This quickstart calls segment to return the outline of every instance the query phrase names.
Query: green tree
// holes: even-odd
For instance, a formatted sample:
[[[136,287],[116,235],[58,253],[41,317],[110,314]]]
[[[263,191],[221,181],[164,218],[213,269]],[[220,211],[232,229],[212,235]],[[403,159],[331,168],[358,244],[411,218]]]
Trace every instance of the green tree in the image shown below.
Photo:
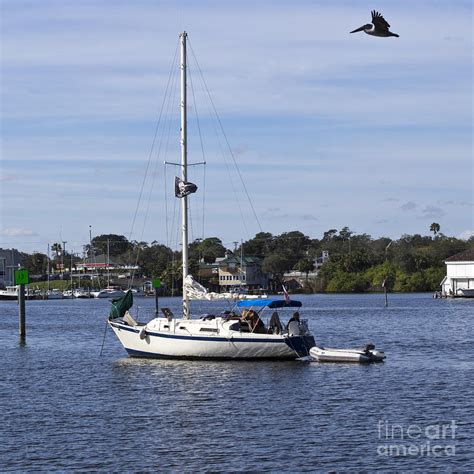
[[[323,241],[327,241],[325,242],[332,240],[337,234],[337,229],[331,229],[323,233]]]
[[[308,258],[302,258],[302,259],[298,261],[294,268],[298,271],[302,272],[306,274],[306,279],[308,279],[308,273],[314,270],[314,262],[312,259]]]
[[[216,237],[211,237],[203,240],[199,243],[198,248],[200,255],[203,259],[205,263],[214,263],[218,257],[224,257],[226,252],[226,248],[222,245],[222,241]]]
[[[61,251],[62,251],[62,247],[60,243],[53,243],[51,247],[51,251],[54,252],[55,252],[55,256],[56,260],[57,260]]]
[[[286,258],[290,263],[288,270],[292,268],[299,260],[306,256],[310,247],[311,241],[309,237],[298,231],[292,231],[290,232],[284,233],[274,238],[273,243],[273,249],[272,254],[277,254]]]
[[[292,262],[287,256],[275,253],[265,257],[262,263],[262,271],[265,273],[269,273],[273,274],[273,278],[276,283],[281,283],[283,275],[285,272],[290,270],[292,266]]]
[[[125,236],[121,235],[113,234],[105,234],[94,237],[92,240],[92,246],[95,250],[95,254],[107,254],[108,248],[110,256],[118,256],[124,254],[132,249],[132,245]]]
[[[22,266],[27,269],[28,269],[31,274],[41,274],[45,273],[47,268],[48,256],[42,253],[34,252],[33,254],[21,253],[22,261]]]
[[[439,223],[437,223],[433,222],[430,226],[430,232],[433,232],[434,234],[434,236],[436,236],[440,230],[440,226]]]
[[[269,254],[273,248],[273,242],[274,238],[271,233],[264,232],[260,232],[255,235],[255,237],[243,243],[243,251],[244,255],[255,256],[263,259]]]
[[[144,275],[148,277],[160,277],[161,275],[173,259],[173,251],[165,245],[157,244],[143,248],[138,256],[138,263]]]

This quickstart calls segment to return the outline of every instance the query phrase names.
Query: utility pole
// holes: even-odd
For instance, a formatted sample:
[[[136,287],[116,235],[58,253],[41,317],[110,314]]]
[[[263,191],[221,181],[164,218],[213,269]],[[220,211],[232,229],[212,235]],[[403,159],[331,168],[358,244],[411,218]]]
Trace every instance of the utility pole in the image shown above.
[[[62,241],[63,245],[61,257],[61,261],[62,271],[63,277],[64,275],[64,259],[65,249],[67,241]]]
[[[385,307],[388,307],[388,301],[387,284],[387,277],[383,280],[382,285],[384,289],[385,303]],[[388,256],[387,253],[388,249],[392,243],[393,241],[391,240],[388,244],[385,249],[385,262],[389,261],[388,260]]]

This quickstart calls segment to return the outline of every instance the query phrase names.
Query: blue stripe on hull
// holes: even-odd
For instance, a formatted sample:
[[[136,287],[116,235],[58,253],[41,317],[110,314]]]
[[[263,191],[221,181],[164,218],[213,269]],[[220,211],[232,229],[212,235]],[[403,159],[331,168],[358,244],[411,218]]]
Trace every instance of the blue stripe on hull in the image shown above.
[[[144,352],[126,348],[127,351],[130,357],[144,358],[159,359],[178,359],[201,360],[237,360],[260,361],[277,360],[282,361],[295,360],[296,354],[291,356],[271,357],[255,357],[251,358],[239,357],[212,357],[190,356],[174,356],[152,353]]]
[[[157,337],[175,339],[186,340],[224,342],[245,342],[280,343],[285,343],[285,339],[277,339],[255,338],[229,338],[214,336],[196,336],[173,334],[160,333],[152,332],[147,330],[146,334],[150,336]],[[126,331],[137,333],[140,331],[131,327],[115,323],[114,322],[114,326]]]

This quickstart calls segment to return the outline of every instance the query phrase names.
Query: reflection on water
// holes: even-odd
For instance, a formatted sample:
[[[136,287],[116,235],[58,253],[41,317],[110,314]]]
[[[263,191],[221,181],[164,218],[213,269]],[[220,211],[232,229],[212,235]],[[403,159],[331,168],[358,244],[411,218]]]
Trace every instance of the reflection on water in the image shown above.
[[[1,470],[76,470],[131,471],[168,470],[271,470],[275,471],[330,470],[432,470],[436,469],[467,470],[472,464],[474,352],[473,331],[474,300],[433,300],[430,295],[389,295],[389,308],[383,308],[383,295],[320,295],[300,297],[318,343],[328,346],[356,347],[370,341],[388,354],[387,363],[372,366],[294,362],[250,362],[155,360],[129,358],[109,329],[106,334],[103,352],[99,357],[109,303],[102,300],[68,300],[27,302],[27,343],[22,347],[17,343],[18,307],[12,302],[1,302],[0,344],[4,352],[0,383],[0,400],[4,417],[0,438]],[[438,458],[431,456],[380,456],[376,450],[381,444],[377,426],[381,419],[398,424],[423,426],[457,420],[456,456]],[[154,300],[139,300],[141,320],[154,308]],[[166,299],[161,303],[179,314],[179,299]],[[208,303],[198,303],[194,309],[201,313],[218,310]]]

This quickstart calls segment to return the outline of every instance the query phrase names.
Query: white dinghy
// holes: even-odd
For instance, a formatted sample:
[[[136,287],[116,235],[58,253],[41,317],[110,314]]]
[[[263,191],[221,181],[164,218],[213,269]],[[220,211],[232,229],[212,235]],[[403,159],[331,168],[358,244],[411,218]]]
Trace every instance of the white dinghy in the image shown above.
[[[374,344],[367,344],[362,349],[345,349],[327,348],[315,346],[310,349],[310,356],[320,362],[358,363],[368,363],[383,362],[386,357],[384,352],[376,350]]]

